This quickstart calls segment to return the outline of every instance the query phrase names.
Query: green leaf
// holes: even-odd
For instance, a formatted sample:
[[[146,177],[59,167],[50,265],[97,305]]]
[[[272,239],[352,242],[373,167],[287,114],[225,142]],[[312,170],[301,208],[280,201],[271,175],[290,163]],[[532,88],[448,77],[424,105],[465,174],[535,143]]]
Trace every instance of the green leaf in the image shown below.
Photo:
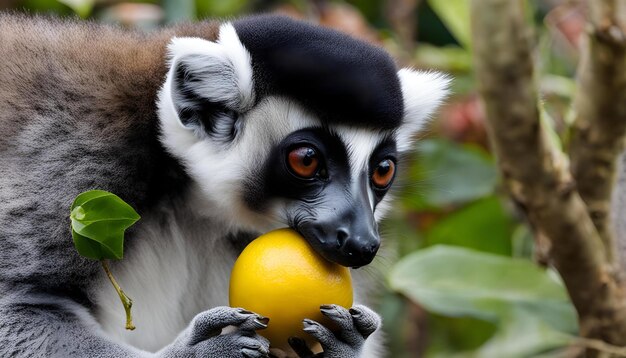
[[[91,13],[95,4],[95,0],[58,0],[59,2],[64,4],[71,8],[76,14],[82,18],[87,18]]]
[[[511,238],[514,228],[514,222],[512,218],[506,211],[498,197],[490,196],[479,200],[457,211],[437,222],[426,234],[427,245],[443,244],[466,247],[481,251],[510,256],[512,250],[511,245]]]
[[[390,274],[390,284],[392,288],[420,304],[431,312],[451,317],[472,317],[495,323],[498,329],[494,335],[477,350],[454,355],[448,352],[440,356],[453,357],[531,357],[536,353],[560,347],[570,342],[572,336],[577,330],[576,312],[570,302],[562,284],[553,272],[541,269],[529,261],[498,256],[450,246],[435,246],[409,255],[396,264]]]
[[[77,207],[80,206],[89,201],[100,197],[114,195],[111,193],[106,191],[100,190],[91,190],[82,193],[76,197],[71,207],[71,210],[73,210]]]
[[[73,240],[77,251],[82,255],[89,258],[98,260],[107,259],[121,259],[123,255],[124,233],[126,229],[134,224],[140,217],[133,208],[116,195],[105,191],[93,190],[81,194],[77,197],[72,205],[70,214]]]
[[[519,258],[526,258],[530,259],[533,257],[534,249],[534,239],[532,233],[526,224],[519,224],[513,232],[511,240],[512,244],[512,256]]]
[[[470,355],[474,357],[492,358],[511,357],[509,358],[535,357],[537,353],[543,352],[568,345],[572,342],[574,337],[570,334],[563,333],[558,331],[548,324],[538,315],[530,314],[525,310],[517,307],[513,307],[504,314],[501,320],[499,330],[493,337],[477,350]]]
[[[425,44],[420,43],[420,45],[416,48],[414,60],[422,66],[428,68],[432,68],[455,73],[455,83],[457,79],[459,72],[468,73],[472,71],[472,57],[469,51],[461,47],[455,45],[442,47],[432,45],[424,43]]]
[[[407,256],[397,263],[390,273],[390,285],[395,290],[418,302],[429,310],[440,314],[452,316],[469,316],[497,322],[514,306],[541,317],[552,326],[567,332],[576,330],[576,315],[561,282],[548,272],[538,267],[529,261],[504,257],[461,248],[441,245],[418,251]]]
[[[442,21],[458,42],[467,49],[471,49],[470,13],[468,0],[429,0],[429,4],[432,9]]]
[[[556,148],[562,151],[563,147],[559,136],[556,131],[555,126],[555,122],[554,120],[545,109],[544,104],[540,102],[539,104],[540,116],[540,121],[543,128],[546,132],[549,140],[554,148]]]
[[[245,0],[204,0],[202,1],[196,0],[196,5],[200,16],[218,17],[233,16],[242,13],[250,6],[250,2]],[[303,2],[305,9],[308,3]]]
[[[472,351],[479,348],[495,334],[497,327],[494,323],[470,317],[448,317],[431,313],[428,320],[429,324],[428,330],[430,339],[427,356],[428,357],[442,353],[444,357],[450,357],[453,352],[466,351]]]
[[[543,74],[539,80],[540,84],[541,93],[543,94],[560,96],[568,100],[574,97],[575,89],[576,91],[576,83],[574,79],[568,77],[551,74]]]
[[[91,259],[98,260],[109,257],[114,257],[114,253],[113,253],[105,247],[96,241],[90,239],[77,233],[76,231],[72,229],[72,236],[74,244],[78,252],[83,256]]]
[[[403,199],[405,206],[414,210],[435,209],[449,205],[465,203],[492,194],[494,191],[498,180],[497,171],[493,159],[485,151],[478,147],[470,145],[460,145],[444,140],[422,140],[417,147],[417,160],[408,173],[410,182],[416,184],[408,187],[413,192],[404,192]]]

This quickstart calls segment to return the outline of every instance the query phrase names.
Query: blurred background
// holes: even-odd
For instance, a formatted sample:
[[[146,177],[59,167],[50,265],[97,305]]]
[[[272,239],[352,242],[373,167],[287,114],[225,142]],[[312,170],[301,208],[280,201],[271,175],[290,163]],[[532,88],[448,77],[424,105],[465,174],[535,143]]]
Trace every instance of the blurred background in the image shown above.
[[[418,143],[416,154],[410,158],[396,187],[397,200],[394,210],[383,225],[384,246],[375,268],[364,268],[381,287],[375,308],[383,315],[390,357],[555,357],[567,355],[569,345],[576,342],[577,325],[575,312],[557,274],[545,266],[545,245],[533,243],[533,235],[504,193],[488,143],[481,106],[477,98],[472,64],[468,0],[353,0],[349,1],[261,0],[189,0],[135,1],[107,0],[0,0],[0,10],[9,9],[34,13],[49,13],[113,23],[146,31],[175,22],[239,16],[252,13],[275,12],[320,23],[384,47],[397,58],[399,65],[443,71],[453,76],[453,94]],[[543,101],[543,119],[551,129],[552,139],[560,146],[567,146],[579,40],[585,24],[585,1],[527,0],[528,19],[535,26],[537,75]]]

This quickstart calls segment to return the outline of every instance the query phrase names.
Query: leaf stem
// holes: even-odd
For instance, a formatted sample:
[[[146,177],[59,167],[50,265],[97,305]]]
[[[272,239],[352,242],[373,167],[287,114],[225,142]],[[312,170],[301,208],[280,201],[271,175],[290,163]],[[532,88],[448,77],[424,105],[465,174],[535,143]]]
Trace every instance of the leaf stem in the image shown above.
[[[109,279],[117,292],[124,307],[126,315],[126,330],[134,330],[135,328],[132,321],[131,311],[132,303],[132,299],[126,295],[117,282],[113,276],[109,268],[107,261],[103,259],[101,262],[104,269]]]

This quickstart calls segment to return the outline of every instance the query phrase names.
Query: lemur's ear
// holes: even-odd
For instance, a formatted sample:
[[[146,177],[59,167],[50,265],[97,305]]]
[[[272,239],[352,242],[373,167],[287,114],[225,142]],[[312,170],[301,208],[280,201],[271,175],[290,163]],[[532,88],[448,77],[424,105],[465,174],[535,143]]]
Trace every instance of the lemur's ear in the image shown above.
[[[411,149],[415,135],[427,125],[430,117],[444,100],[449,93],[450,78],[441,73],[435,72],[423,72],[405,68],[398,71],[398,76],[400,80],[404,103],[404,116],[402,125],[398,128],[396,137],[397,143],[397,148],[399,152],[404,152]]]
[[[228,23],[221,26],[217,43],[197,38],[173,38],[168,48],[171,61],[171,66],[166,84],[169,88],[172,104],[180,122],[184,127],[192,129],[201,129],[209,133],[216,131],[230,131],[229,125],[234,124],[239,113],[248,109],[253,105],[255,96],[250,55],[240,41],[232,24]]]

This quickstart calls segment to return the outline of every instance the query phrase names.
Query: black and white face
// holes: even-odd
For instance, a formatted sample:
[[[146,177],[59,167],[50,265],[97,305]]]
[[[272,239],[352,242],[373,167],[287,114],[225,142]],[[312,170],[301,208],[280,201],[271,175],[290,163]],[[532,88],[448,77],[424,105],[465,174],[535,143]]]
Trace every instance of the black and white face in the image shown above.
[[[245,197],[250,207],[262,211],[274,202],[282,202],[281,209],[286,223],[301,233],[318,252],[328,259],[346,266],[362,266],[371,262],[381,244],[374,214],[394,179],[397,156],[395,141],[391,136],[381,136],[363,132],[359,141],[350,140],[356,133],[346,130],[310,126],[291,132],[273,146],[260,171],[246,188]]]
[[[447,93],[448,80],[440,74],[406,69],[391,73],[391,84],[382,97],[394,97],[398,104],[399,118],[386,120],[387,112],[382,111],[376,118],[367,113],[378,109],[367,107],[380,100],[360,88],[344,87],[329,102],[339,97],[359,115],[352,116],[337,104],[321,104],[325,95],[305,91],[319,91],[319,83],[293,87],[301,96],[291,96],[289,91],[267,90],[269,85],[258,83],[264,79],[281,76],[253,73],[267,70],[253,61],[257,52],[249,49],[261,46],[258,42],[246,43],[245,31],[226,23],[220,28],[219,39],[215,42],[192,38],[174,38],[170,46],[171,69],[159,97],[159,110],[162,132],[161,140],[167,149],[181,161],[199,189],[213,216],[235,229],[262,232],[281,227],[290,226],[302,234],[316,251],[329,260],[350,267],[359,267],[372,262],[381,243],[377,224],[389,207],[390,199],[388,192],[396,176],[399,155],[411,149],[411,140]],[[351,90],[356,97],[368,98],[368,103],[354,105],[349,98]],[[332,75],[322,83],[332,88]],[[341,118],[334,117],[328,112],[341,112]],[[340,41],[351,42],[341,36]]]

